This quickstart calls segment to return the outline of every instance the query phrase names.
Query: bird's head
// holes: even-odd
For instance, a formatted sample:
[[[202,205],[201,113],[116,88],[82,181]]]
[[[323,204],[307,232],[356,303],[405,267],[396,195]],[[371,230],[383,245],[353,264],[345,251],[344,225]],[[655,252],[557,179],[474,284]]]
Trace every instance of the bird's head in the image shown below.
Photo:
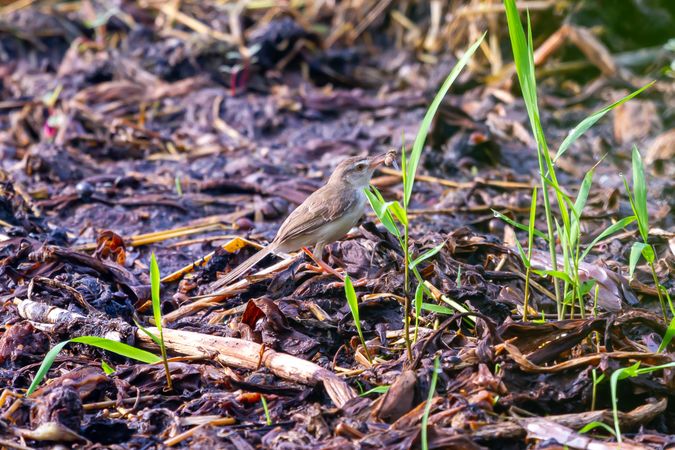
[[[330,178],[329,183],[339,182],[348,184],[354,187],[361,189],[368,187],[372,176],[376,168],[386,160],[388,154],[383,154],[372,157],[354,157],[348,158],[339,163]]]

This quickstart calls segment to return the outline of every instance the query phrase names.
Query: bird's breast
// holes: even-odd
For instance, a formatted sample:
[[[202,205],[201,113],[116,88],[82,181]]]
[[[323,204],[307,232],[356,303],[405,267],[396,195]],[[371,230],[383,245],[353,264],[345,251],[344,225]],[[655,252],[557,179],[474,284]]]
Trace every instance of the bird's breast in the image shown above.
[[[362,216],[364,212],[365,204],[367,200],[364,194],[360,193],[355,203],[346,210],[340,217],[324,226],[322,231],[322,235],[320,241],[325,242],[332,242],[338,240],[348,233],[350,229],[354,227]]]

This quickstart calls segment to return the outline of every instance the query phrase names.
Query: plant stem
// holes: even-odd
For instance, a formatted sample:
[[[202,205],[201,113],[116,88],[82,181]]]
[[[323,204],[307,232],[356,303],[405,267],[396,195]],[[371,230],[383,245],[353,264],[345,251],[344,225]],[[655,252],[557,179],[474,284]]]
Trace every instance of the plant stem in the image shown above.
[[[528,321],[529,301],[529,292],[531,271],[531,267],[529,264],[526,271],[525,288],[524,294],[523,317],[523,321],[526,322]]]
[[[650,267],[653,279],[659,300],[661,306],[664,319],[667,324],[668,322],[667,311],[665,301],[663,298],[661,290],[661,285],[656,274],[655,266],[654,266],[653,262],[648,262]],[[672,305],[669,305],[671,310],[671,314],[675,316],[675,312],[673,309]]]
[[[594,368],[591,373],[592,373],[593,384],[592,393],[591,408],[589,410],[594,411],[596,406],[597,384],[598,384],[597,379],[597,375],[596,370],[598,370]]]
[[[412,351],[410,337],[410,325],[409,321],[410,309],[409,268],[410,257],[408,243],[408,226],[404,224],[404,300],[404,339],[408,356],[409,362],[413,361]]]
[[[544,175],[543,176],[545,167],[541,150],[538,145],[537,153],[540,172],[540,180],[542,188],[542,194],[544,202],[544,206],[547,228],[548,243],[552,270],[557,271],[558,267],[556,249],[556,244],[554,230],[554,223],[550,203],[548,186],[547,186]],[[555,294],[558,318],[559,320],[562,319],[561,314],[563,313],[562,308],[562,300],[560,292],[560,287],[557,279],[554,276],[552,282],[553,282]]]
[[[162,357],[164,367],[167,381],[167,387],[169,391],[173,390],[172,382],[169,369],[167,357],[166,349],[163,337],[163,331],[164,330],[160,329],[160,338],[161,346],[160,346]]]

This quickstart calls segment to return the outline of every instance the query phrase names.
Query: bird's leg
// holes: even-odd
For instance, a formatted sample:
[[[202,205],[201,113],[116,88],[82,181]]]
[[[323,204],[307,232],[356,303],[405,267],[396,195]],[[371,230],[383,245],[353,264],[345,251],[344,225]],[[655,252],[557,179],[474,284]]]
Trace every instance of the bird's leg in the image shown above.
[[[335,269],[331,267],[322,260],[322,256],[324,244],[318,243],[315,247],[313,254],[306,246],[301,249],[316,263],[321,272],[329,273],[344,281],[344,275],[343,275]]]

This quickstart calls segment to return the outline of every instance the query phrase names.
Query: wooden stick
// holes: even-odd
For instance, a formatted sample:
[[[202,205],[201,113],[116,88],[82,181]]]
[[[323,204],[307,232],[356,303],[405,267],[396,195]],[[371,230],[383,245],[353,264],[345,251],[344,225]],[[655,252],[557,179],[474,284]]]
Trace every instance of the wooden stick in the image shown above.
[[[222,364],[227,366],[255,370],[260,366],[265,366],[274,374],[282,378],[308,385],[323,384],[327,394],[339,408],[356,395],[354,391],[341,379],[332,372],[306,360],[266,348],[256,343],[240,339],[208,335],[199,333],[164,328],[164,338],[167,348],[174,352],[192,356],[201,356],[214,359]],[[149,336],[142,332],[135,336],[143,348],[156,349],[156,345]],[[158,335],[159,331],[155,328],[149,328],[150,333]]]
[[[263,365],[280,378],[307,385],[314,385],[322,383],[329,397],[339,408],[349,400],[356,397],[356,393],[340,378],[336,374],[309,361],[283,353],[274,351],[259,344],[240,339],[207,335],[200,333],[164,328],[163,333],[166,346],[170,351],[184,355],[214,360],[226,366],[255,370]],[[52,324],[58,321],[86,320],[92,323],[101,322],[99,327],[104,328],[104,322],[90,317],[85,317],[60,308],[46,305],[29,300],[14,299],[20,315],[24,319],[42,323]],[[135,340],[143,347],[157,351],[157,346],[151,338],[140,330],[136,330]],[[159,336],[159,331],[152,326],[150,332]],[[114,338],[111,332],[105,337]],[[119,333],[115,333],[119,339]]]

